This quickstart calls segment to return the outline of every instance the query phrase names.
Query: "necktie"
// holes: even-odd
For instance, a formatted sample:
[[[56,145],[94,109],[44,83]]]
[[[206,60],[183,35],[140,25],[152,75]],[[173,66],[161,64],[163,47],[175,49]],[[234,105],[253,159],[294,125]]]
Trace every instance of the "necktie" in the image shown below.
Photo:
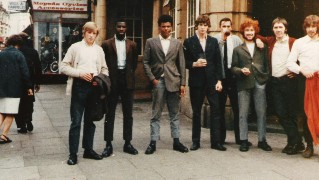
[[[223,60],[224,64],[224,69],[227,70],[228,68],[228,63],[227,48],[227,41],[226,39],[224,46],[224,56]]]

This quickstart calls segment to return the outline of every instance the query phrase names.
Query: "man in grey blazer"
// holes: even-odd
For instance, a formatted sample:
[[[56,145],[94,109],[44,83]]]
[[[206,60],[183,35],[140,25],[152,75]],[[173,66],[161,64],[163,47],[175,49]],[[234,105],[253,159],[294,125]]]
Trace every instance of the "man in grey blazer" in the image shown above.
[[[185,77],[185,63],[182,45],[177,39],[171,37],[171,33],[173,22],[173,18],[168,15],[161,15],[158,20],[158,25],[160,33],[158,37],[147,39],[145,47],[144,60],[143,60],[145,72],[149,79],[153,83],[152,100],[153,98],[152,107],[152,115],[150,124],[151,132],[151,141],[144,154],[153,154],[156,149],[156,141],[159,140],[160,132],[160,119],[163,108],[164,102],[167,102],[167,106],[169,113],[171,129],[171,136],[174,138],[173,149],[180,152],[186,153],[188,150],[179,140],[180,135],[179,126],[180,97],[185,95],[185,86],[186,82]]]

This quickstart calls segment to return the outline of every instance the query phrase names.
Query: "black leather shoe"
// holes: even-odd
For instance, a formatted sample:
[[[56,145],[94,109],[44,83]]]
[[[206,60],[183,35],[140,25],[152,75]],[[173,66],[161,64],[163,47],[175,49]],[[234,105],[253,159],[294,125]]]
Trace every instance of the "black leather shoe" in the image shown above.
[[[291,146],[289,146],[291,147],[287,149],[286,154],[289,155],[294,155],[299,153],[300,152],[299,147],[300,149],[299,144],[295,144]]]
[[[238,140],[240,141],[236,141],[237,146],[238,145],[241,145],[243,141],[244,140]],[[249,141],[247,141],[247,145],[250,146],[252,146],[252,143]]]
[[[83,158],[90,159],[99,160],[103,159],[103,156],[102,156],[98,154],[92,149],[90,150],[85,150],[83,156]]]
[[[200,147],[200,143],[198,142],[193,142],[192,146],[190,148],[191,151],[194,151],[199,149]]]
[[[309,158],[313,156],[314,151],[313,146],[310,146],[308,144],[305,150],[302,154],[303,157],[305,158]]]
[[[272,149],[268,144],[266,141],[260,141],[262,142],[258,142],[258,148],[259,148],[265,151],[272,151]]]
[[[27,127],[27,130],[31,132],[32,130],[33,132],[33,125],[31,121],[30,121],[26,123]]]
[[[147,155],[152,154],[156,151],[156,145],[150,144],[147,148],[145,152],[145,154],[149,154]]]
[[[182,143],[178,142],[180,143],[174,143],[173,146],[173,150],[178,151],[183,153],[187,153],[189,151],[187,147],[185,147]]]
[[[284,153],[286,153],[293,147],[289,144],[287,144],[282,150],[281,152]]]
[[[25,127],[20,128],[18,131],[17,129],[18,133],[25,134],[27,133],[27,128]]]
[[[249,150],[249,146],[247,141],[242,141],[242,142],[239,149],[241,152],[247,152]]]
[[[138,154],[138,151],[130,144],[126,144],[128,145],[124,145],[123,150],[125,152],[129,154],[136,155]]]
[[[108,157],[113,154],[113,149],[112,145],[107,145],[105,149],[103,150],[102,155],[104,157]]]
[[[211,147],[213,149],[221,151],[226,151],[227,149],[227,148],[223,146],[223,145],[219,143],[214,143],[216,144],[212,144]]]
[[[71,154],[70,153],[69,158],[67,162],[68,165],[73,165],[77,164],[77,155],[75,154]]]

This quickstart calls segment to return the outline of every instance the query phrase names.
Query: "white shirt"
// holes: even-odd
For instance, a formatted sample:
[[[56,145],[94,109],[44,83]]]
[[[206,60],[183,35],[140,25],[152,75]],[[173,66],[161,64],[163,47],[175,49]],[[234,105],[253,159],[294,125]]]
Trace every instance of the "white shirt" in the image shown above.
[[[246,45],[248,49],[251,56],[252,58],[254,54],[255,43],[247,43],[246,41]]]
[[[277,77],[281,77],[289,73],[286,65],[287,63],[287,59],[289,55],[289,36],[287,35],[281,40],[277,40],[274,46],[272,53],[272,76]]]
[[[160,34],[159,36],[161,43],[165,56],[166,56],[170,45],[170,41],[171,37],[170,35],[167,39],[164,39]]]
[[[197,38],[198,38],[202,48],[205,53],[205,51],[207,38],[207,34],[206,33],[204,39],[200,39],[200,35],[199,37],[198,32],[196,32]]]
[[[319,70],[319,38],[315,40],[313,40],[307,35],[303,37],[298,39],[294,42],[293,46],[287,61],[287,68],[291,71],[298,74],[302,68],[307,71],[312,72],[318,72]],[[299,60],[300,64],[300,65],[297,64],[297,60]]]
[[[87,44],[83,39],[82,42],[84,44],[77,49],[80,54],[77,69],[81,71],[79,72],[86,73],[93,73],[93,75],[98,75],[97,64],[98,56],[98,52],[94,46],[96,44],[91,45],[91,46]]]
[[[124,69],[126,64],[126,37],[122,40],[117,39],[116,34],[115,37],[115,42],[117,53],[117,61],[118,69]]]

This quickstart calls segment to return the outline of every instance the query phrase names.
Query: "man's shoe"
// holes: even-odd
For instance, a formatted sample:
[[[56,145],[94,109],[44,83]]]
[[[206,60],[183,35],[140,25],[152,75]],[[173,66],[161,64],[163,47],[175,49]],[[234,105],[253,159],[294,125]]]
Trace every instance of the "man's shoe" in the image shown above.
[[[113,149],[112,145],[107,145],[105,149],[103,150],[102,155],[104,157],[108,157],[113,154]]]
[[[70,153],[69,158],[67,162],[68,165],[73,165],[77,164],[77,155],[75,154],[71,154]]]
[[[25,127],[23,127],[18,130],[17,131],[18,133],[25,134],[27,133],[27,128]]]
[[[26,123],[27,127],[27,130],[31,132],[32,130],[33,132],[33,125],[31,121],[30,121]]]
[[[225,151],[228,149],[221,144],[219,143],[215,143],[211,145],[211,149],[213,149],[221,151]]]
[[[244,140],[238,140],[240,141],[236,141],[237,146],[238,145],[241,145]],[[248,146],[252,146],[252,143],[249,141],[247,141]]]
[[[190,148],[191,151],[194,151],[199,149],[200,147],[200,143],[198,142],[193,142],[192,146]]]
[[[313,146],[310,146],[308,144],[305,150],[302,154],[303,157],[305,158],[309,158],[313,156],[314,151]]]
[[[287,149],[286,154],[291,155],[298,154],[299,152],[304,150],[305,148],[303,143],[301,142],[296,144],[295,144],[291,146],[289,146],[291,147]]]
[[[98,154],[92,149],[90,150],[85,150],[83,156],[83,158],[90,159],[99,160],[103,159],[103,156],[102,156]]]
[[[272,149],[268,144],[266,141],[260,141],[262,142],[258,142],[258,148],[259,148],[265,151],[272,151]]]
[[[242,141],[242,142],[239,149],[241,152],[247,152],[249,149],[248,141],[246,140]]]
[[[292,145],[288,144],[282,149],[281,153],[282,152],[283,153],[287,153],[289,150],[290,152],[290,150],[292,147]]]
[[[145,153],[145,154],[150,155],[148,154],[153,154],[156,150],[156,145],[153,144],[149,144],[149,145],[146,150]]]
[[[125,146],[124,144],[123,151],[129,154],[136,155],[138,154],[138,151],[130,144],[126,144]]]
[[[180,143],[174,143],[173,146],[173,150],[178,151],[183,153],[187,153],[189,151],[187,147],[185,147],[182,143],[178,142]]]

